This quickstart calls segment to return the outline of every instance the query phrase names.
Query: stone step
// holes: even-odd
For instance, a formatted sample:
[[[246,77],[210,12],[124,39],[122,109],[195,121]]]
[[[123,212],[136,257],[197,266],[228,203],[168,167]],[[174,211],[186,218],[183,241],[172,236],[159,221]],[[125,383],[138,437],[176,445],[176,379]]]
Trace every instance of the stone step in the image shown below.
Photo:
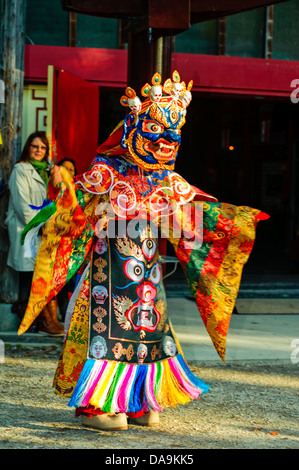
[[[21,335],[17,335],[17,331],[2,331],[0,334],[0,340],[4,342],[7,345],[11,345],[36,346],[41,346],[39,345],[48,346],[57,346],[63,344],[63,336],[51,336],[45,333],[40,332],[36,333],[25,333]]]

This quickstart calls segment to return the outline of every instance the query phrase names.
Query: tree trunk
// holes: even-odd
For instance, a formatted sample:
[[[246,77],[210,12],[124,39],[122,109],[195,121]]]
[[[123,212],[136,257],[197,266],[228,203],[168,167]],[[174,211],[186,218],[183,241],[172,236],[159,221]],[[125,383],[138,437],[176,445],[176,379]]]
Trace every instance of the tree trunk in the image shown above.
[[[25,32],[26,0],[1,0],[0,15],[0,42],[2,49],[0,56],[0,79],[4,81],[5,87],[5,103],[0,104],[0,125],[3,143],[0,147],[0,175],[3,179],[5,184],[5,191],[0,194],[0,302],[10,303],[17,298],[18,284],[18,279],[15,272],[6,266],[7,256],[9,243],[7,230],[4,223],[8,205],[9,194],[7,186],[9,176],[14,164],[19,158],[21,151],[21,144],[22,108],[24,73],[24,54]]]

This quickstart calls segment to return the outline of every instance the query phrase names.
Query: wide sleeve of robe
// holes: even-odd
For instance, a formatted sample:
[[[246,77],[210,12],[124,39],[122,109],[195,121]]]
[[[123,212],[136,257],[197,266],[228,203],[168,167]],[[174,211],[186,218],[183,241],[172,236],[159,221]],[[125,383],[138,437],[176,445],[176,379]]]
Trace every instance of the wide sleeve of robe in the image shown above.
[[[182,266],[202,319],[215,348],[221,359],[225,361],[226,341],[231,317],[237,297],[244,265],[247,261],[253,248],[256,235],[256,227],[259,220],[266,220],[269,216],[259,210],[244,206],[235,206],[230,204],[218,202],[192,202],[188,221],[183,226],[188,228],[181,237],[176,237],[172,231],[169,239]],[[180,215],[179,210],[172,219],[173,226]],[[197,211],[198,215],[193,215]]]
[[[76,191],[75,184],[67,171],[61,166],[61,172],[63,180],[62,190],[56,196],[54,188],[49,187],[49,193],[53,200],[39,212],[36,219],[31,221],[32,226],[42,223],[43,216],[47,219],[43,231],[41,243],[37,254],[30,296],[25,314],[18,330],[18,334],[24,333],[38,316],[44,307],[61,289],[65,284],[78,270],[87,256],[91,246],[94,232],[94,226],[92,221],[84,211],[86,207],[86,201],[80,199],[80,192]]]

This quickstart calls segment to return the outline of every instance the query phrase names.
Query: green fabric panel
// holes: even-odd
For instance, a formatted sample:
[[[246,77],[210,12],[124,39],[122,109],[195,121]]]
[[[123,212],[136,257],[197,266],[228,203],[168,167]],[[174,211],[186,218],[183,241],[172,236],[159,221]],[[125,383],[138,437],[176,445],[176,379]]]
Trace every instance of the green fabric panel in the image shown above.
[[[28,223],[24,229],[21,234],[20,241],[21,245],[23,245],[25,240],[25,238],[28,232],[32,229],[39,226],[42,223],[46,223],[52,216],[56,211],[56,203],[57,202],[53,201],[47,205],[37,213],[35,217]]]
[[[203,243],[200,249],[193,250],[190,255],[188,264],[187,265],[186,273],[187,279],[191,289],[192,294],[195,296],[197,292],[198,281],[204,263],[209,254],[211,243],[203,242]],[[203,215],[203,229],[208,230],[214,232],[216,228],[218,220],[218,213],[217,208],[221,205],[218,203],[211,203],[204,206]]]
[[[212,241],[203,242],[202,246],[198,249],[193,250],[190,255],[186,271],[187,279],[190,285],[191,291],[193,296],[196,296],[199,285],[202,293],[210,295],[214,277],[212,273],[209,279],[206,274],[204,280],[202,280],[200,275],[204,264],[209,255],[212,245]],[[213,233],[217,232],[217,226],[220,220],[226,219],[233,220],[235,216],[235,207],[229,204],[217,203],[210,203],[205,206],[203,214],[203,229]]]
[[[86,245],[94,235],[94,230],[89,224],[78,238],[73,239],[72,246],[72,250],[68,266],[67,281],[71,279],[76,272],[77,272],[81,265],[84,260],[86,254],[85,251],[85,247]]]

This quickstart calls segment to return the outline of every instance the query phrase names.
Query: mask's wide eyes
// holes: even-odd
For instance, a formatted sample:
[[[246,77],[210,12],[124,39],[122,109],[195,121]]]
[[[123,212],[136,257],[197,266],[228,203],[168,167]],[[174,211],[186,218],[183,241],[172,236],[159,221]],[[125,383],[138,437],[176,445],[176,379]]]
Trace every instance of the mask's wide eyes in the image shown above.
[[[164,128],[164,126],[159,124],[155,121],[143,121],[142,126],[143,133],[144,132],[148,132],[156,134],[159,134],[163,132]]]
[[[170,113],[170,119],[172,122],[173,123],[177,122],[179,117],[178,113],[174,110],[173,109]]]
[[[156,250],[156,243],[151,239],[147,239],[143,242],[142,247],[142,251],[145,257],[149,260],[153,258],[155,254]]]
[[[139,282],[143,280],[144,276],[144,267],[143,263],[136,261],[138,260],[132,259],[130,259],[125,262],[124,269],[126,276],[130,279],[136,282]]]
[[[149,278],[153,284],[157,284],[160,282],[161,278],[161,271],[160,267],[158,263],[157,263],[152,267]]]

